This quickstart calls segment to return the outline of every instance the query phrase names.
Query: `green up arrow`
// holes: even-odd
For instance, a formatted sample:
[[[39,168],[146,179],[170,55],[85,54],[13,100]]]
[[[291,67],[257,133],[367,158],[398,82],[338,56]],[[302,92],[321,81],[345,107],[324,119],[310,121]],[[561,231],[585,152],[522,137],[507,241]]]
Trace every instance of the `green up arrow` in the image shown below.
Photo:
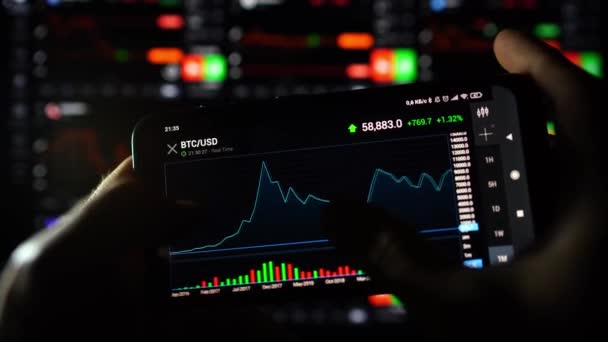
[[[357,126],[353,124],[349,124],[351,125],[348,127],[349,132],[352,133],[356,133],[357,127]]]

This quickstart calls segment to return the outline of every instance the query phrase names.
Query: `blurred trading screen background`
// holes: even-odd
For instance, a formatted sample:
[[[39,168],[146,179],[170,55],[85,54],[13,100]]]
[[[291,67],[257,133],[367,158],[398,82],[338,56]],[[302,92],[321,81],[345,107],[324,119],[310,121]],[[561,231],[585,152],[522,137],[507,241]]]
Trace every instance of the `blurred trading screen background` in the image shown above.
[[[3,199],[10,199],[10,210],[3,231],[13,233],[7,244],[12,245],[24,236],[50,225],[99,181],[101,176],[130,154],[130,132],[135,122],[144,115],[158,113],[168,114],[212,99],[262,99],[291,94],[311,94],[381,85],[433,80],[464,79],[493,75],[501,72],[491,52],[493,37],[504,27],[516,28],[544,40],[586,71],[598,77],[603,77],[603,57],[601,53],[599,1],[551,0],[499,0],[479,1],[457,0],[199,0],[108,0],[104,1],[64,0],[31,1],[5,0],[3,6],[7,74],[3,101],[2,150]]]

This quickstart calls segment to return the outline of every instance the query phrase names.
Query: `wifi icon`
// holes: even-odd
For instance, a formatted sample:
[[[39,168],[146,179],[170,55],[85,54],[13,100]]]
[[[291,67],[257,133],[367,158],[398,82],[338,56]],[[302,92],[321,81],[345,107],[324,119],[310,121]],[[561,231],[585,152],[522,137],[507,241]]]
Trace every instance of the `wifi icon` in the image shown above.
[[[464,100],[467,99],[468,95],[467,93],[463,93],[461,95],[460,93],[460,97]]]

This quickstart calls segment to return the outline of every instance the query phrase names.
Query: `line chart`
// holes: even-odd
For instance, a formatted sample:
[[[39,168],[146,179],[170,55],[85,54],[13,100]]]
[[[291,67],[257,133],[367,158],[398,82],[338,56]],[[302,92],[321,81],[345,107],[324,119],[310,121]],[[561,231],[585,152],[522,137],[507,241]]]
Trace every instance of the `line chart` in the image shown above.
[[[298,244],[329,242],[325,237],[308,241],[293,241],[253,246],[216,249],[230,240],[236,238],[245,231],[247,226],[255,223],[257,214],[265,204],[262,201],[262,194],[280,195],[279,204],[288,204],[293,203],[303,206],[315,206],[321,208],[332,201],[312,194],[301,195],[291,186],[285,190],[279,181],[273,178],[266,161],[262,161],[260,169],[255,197],[250,214],[246,219],[242,219],[234,232],[221,238],[216,242],[189,249],[171,251],[172,256],[200,253],[212,250],[217,251],[237,250],[247,248],[288,246]],[[371,178],[367,195],[367,203],[374,203],[374,196],[377,192],[378,183],[388,181],[395,185],[403,185],[407,187],[406,191],[427,191],[426,183],[433,192],[440,192],[449,182],[452,173],[451,169],[444,171],[437,182],[429,173],[421,173],[416,184],[408,176],[397,176],[383,169],[376,168]],[[429,233],[453,230],[458,228],[444,228],[442,229],[435,229],[421,230],[420,233]]]

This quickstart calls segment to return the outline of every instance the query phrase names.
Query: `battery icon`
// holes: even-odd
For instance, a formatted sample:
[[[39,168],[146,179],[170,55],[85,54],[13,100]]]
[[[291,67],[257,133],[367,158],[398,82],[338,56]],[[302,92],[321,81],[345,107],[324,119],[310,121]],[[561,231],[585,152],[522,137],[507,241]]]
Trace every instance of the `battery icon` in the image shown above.
[[[471,92],[469,96],[470,98],[471,99],[478,99],[482,97],[483,96],[482,92],[472,92],[472,94]]]

